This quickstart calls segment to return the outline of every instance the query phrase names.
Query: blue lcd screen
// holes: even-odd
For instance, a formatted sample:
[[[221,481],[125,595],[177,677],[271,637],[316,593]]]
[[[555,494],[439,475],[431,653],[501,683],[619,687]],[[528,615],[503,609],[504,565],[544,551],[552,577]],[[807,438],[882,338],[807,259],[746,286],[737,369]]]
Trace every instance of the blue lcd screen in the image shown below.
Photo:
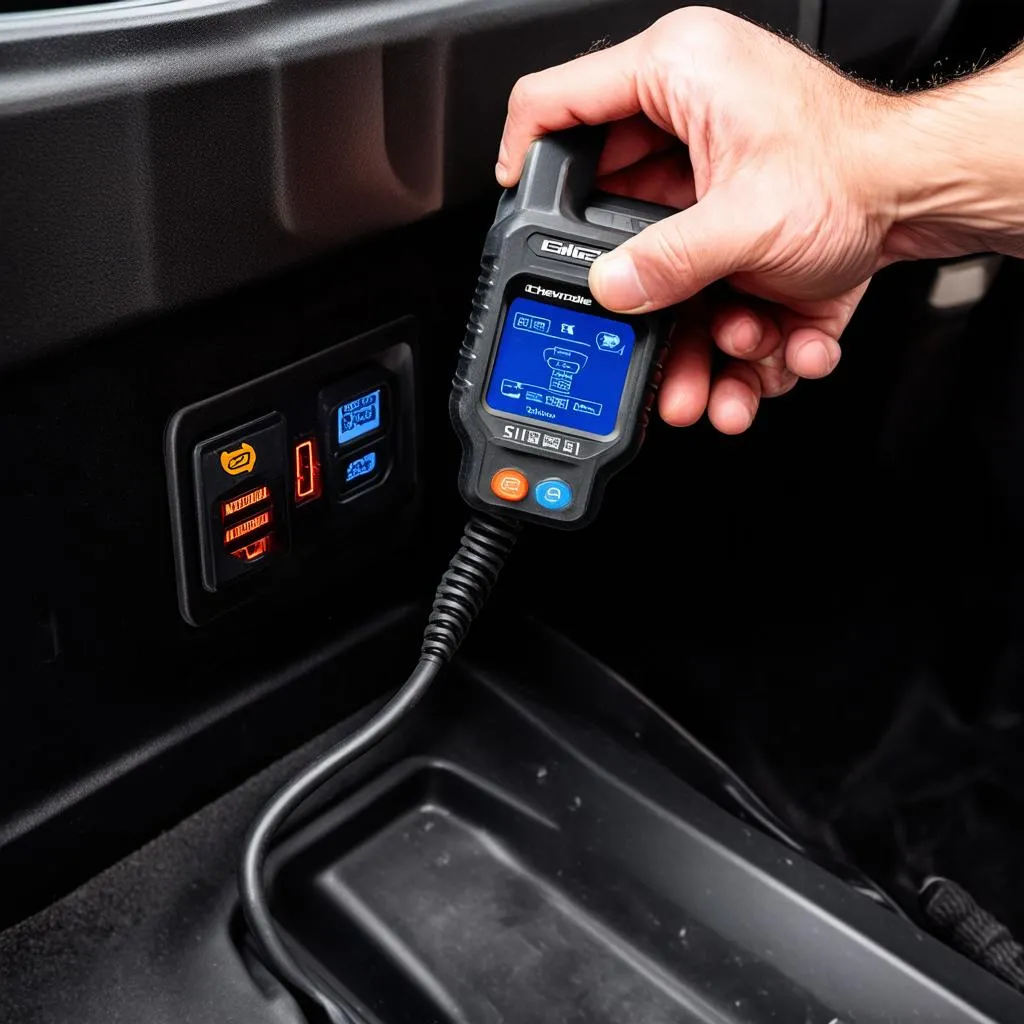
[[[635,333],[629,324],[517,296],[508,309],[485,399],[491,410],[519,415],[536,421],[604,436],[613,432],[635,341]]]
[[[337,416],[338,444],[346,444],[354,439],[378,429],[381,421],[381,388],[372,391],[344,403],[338,407]]]
[[[345,477],[346,483],[350,483],[358,479],[372,475],[375,472],[377,464],[377,456],[375,451],[371,451],[349,462],[346,468]]]

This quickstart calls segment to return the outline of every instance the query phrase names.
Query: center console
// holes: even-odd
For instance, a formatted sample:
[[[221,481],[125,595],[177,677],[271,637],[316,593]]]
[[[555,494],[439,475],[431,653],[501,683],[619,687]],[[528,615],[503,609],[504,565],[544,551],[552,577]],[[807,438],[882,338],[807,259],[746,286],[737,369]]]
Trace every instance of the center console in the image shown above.
[[[889,910],[694,789],[691,739],[623,681],[563,638],[533,626],[512,630],[506,621],[490,636],[480,635],[468,658],[440,684],[434,699],[364,784],[332,797],[326,808],[280,846],[272,863],[274,911],[307,969],[380,1022],[735,1022],[1006,1021],[1022,1019],[1024,999]]]

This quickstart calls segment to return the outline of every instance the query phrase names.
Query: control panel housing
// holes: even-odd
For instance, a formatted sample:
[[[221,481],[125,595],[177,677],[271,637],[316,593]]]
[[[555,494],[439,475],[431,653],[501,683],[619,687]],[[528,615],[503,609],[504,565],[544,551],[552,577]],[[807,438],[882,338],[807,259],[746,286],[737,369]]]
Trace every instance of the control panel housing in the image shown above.
[[[369,532],[383,530],[395,517],[415,510],[417,474],[417,415],[415,385],[416,322],[406,318],[342,343],[309,358],[177,411],[165,431],[165,456],[180,613],[190,623],[198,626],[268,590],[300,586],[307,572],[333,556],[350,569],[357,567]]]

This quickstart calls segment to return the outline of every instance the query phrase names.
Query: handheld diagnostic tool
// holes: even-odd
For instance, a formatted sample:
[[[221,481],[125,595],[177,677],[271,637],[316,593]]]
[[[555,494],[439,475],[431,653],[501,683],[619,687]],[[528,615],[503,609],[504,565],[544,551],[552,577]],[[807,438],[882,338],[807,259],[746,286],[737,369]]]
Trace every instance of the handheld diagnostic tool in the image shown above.
[[[600,129],[580,126],[533,142],[519,184],[504,193],[485,243],[480,276],[454,382],[449,411],[463,448],[459,487],[467,503],[479,510],[570,529],[585,525],[595,517],[607,480],[634,457],[642,442],[659,375],[670,321],[664,312],[629,317],[601,308],[588,290],[588,271],[596,258],[675,210],[591,190],[604,134]]]

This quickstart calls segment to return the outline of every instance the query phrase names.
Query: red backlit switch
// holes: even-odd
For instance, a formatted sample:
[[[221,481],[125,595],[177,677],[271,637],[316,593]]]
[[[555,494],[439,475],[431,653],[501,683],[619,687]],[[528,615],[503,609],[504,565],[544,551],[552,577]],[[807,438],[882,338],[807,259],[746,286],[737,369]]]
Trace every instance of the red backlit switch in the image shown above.
[[[261,485],[228,500],[221,501],[221,518],[224,522],[234,517],[245,510],[253,508],[271,500],[271,493],[269,487],[265,485]]]
[[[230,549],[236,542],[243,538],[263,530],[270,526],[273,516],[272,509],[266,509],[248,518],[226,528],[224,532],[224,546]]]
[[[263,557],[271,551],[272,535],[267,534],[241,547],[235,548],[230,552],[232,557],[248,563],[253,562]]]
[[[296,443],[293,454],[293,496],[296,506],[320,497],[322,493],[322,484],[321,467],[316,438],[309,437]]]

